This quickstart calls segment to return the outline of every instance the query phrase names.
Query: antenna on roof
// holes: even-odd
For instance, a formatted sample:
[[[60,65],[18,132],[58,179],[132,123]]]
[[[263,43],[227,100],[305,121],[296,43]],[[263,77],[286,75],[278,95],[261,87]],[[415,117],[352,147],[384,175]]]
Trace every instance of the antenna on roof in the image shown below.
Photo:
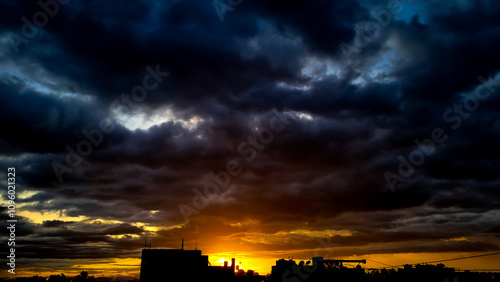
[[[197,243],[196,241],[195,250],[197,250]]]
[[[182,238],[182,241],[181,250],[184,250],[184,238]]]

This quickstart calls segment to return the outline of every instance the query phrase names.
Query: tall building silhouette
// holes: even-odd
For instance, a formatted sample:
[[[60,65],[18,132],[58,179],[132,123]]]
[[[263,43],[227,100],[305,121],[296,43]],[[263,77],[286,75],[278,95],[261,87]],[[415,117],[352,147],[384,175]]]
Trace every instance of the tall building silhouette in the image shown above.
[[[172,281],[187,281],[191,282],[202,281],[218,281],[222,282],[229,281],[233,281],[235,276],[235,260],[233,257],[230,267],[226,261],[224,266],[210,266],[208,256],[202,254],[202,250],[184,250],[183,243],[181,249],[151,249],[146,248],[142,250],[140,277],[140,282],[156,282],[163,281],[167,282]]]

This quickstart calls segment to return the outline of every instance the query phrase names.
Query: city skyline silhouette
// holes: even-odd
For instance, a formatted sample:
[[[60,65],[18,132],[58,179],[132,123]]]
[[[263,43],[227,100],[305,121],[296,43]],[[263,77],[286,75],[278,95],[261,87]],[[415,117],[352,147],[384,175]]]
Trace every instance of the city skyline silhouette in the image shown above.
[[[0,230],[0,278],[57,282],[139,281],[143,269],[143,280],[154,280],[169,268],[171,279],[257,280],[262,278],[293,282],[321,280],[416,280],[425,272],[429,280],[461,281],[500,271],[500,94],[500,1],[482,0],[141,0],[0,0]],[[199,271],[189,271],[191,263]]]

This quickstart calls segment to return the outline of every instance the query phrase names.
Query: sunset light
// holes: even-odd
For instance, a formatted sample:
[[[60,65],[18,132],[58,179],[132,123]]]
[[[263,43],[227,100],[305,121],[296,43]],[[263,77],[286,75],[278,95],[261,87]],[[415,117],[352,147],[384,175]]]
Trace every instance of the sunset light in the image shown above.
[[[500,0],[145,0],[0,0],[0,221],[2,225],[0,282],[434,282],[500,282]]]

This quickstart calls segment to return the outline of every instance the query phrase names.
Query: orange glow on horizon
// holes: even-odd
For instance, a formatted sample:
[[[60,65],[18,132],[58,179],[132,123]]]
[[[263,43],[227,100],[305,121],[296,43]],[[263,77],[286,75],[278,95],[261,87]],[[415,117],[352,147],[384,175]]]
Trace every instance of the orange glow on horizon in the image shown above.
[[[24,277],[38,275],[46,277],[63,273],[67,276],[76,276],[82,271],[88,271],[90,276],[99,277],[116,277],[120,276],[135,277],[139,278],[140,266],[140,258],[115,258],[113,259],[97,259],[65,260],[64,266],[40,271],[40,269],[20,268],[16,275],[18,277]],[[324,258],[351,259],[366,259],[368,263],[360,265],[365,269],[374,268],[385,268],[390,269],[391,267],[386,265],[399,266],[405,264],[412,264],[430,261],[478,255],[478,253],[467,253],[411,253],[389,254],[374,254],[366,255],[337,257],[333,256]],[[287,259],[287,255],[274,255],[270,252],[241,252],[227,253],[215,253],[207,254],[210,262],[212,266],[224,266],[224,261],[228,261],[228,266],[231,266],[231,259],[234,255],[237,265],[244,271],[252,270],[261,275],[265,275],[271,272],[271,268],[277,260],[282,258]],[[498,255],[491,257],[482,257],[471,259],[443,262],[448,267],[454,267],[457,271],[485,269],[500,269]],[[311,260],[312,254],[311,257],[302,257],[294,256],[294,259],[297,263],[302,260],[306,261]],[[0,277],[7,277],[8,274],[5,269],[0,272]],[[346,267],[355,267],[356,263],[352,263]],[[54,265],[58,260],[54,260]],[[294,254],[290,253],[290,257]]]

